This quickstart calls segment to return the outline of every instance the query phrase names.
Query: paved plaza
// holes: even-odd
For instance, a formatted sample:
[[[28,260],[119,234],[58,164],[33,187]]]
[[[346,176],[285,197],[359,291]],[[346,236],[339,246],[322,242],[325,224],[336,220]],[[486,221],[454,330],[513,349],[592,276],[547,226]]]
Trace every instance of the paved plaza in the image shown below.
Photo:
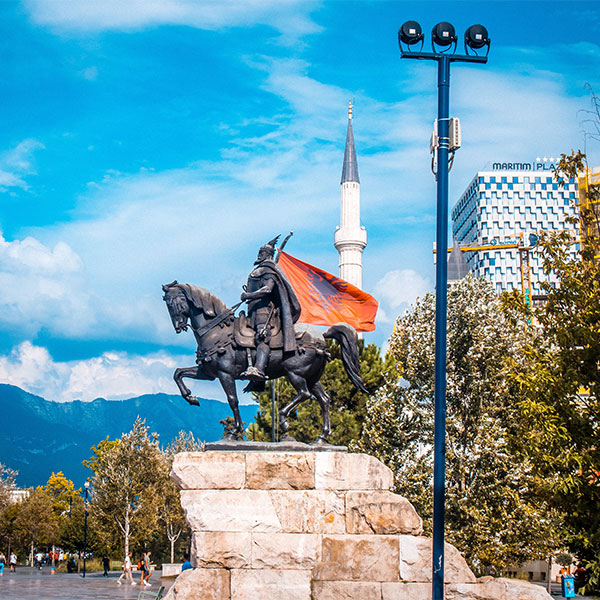
[[[87,574],[85,579],[76,574],[59,573],[51,574],[49,569],[38,570],[27,567],[18,567],[16,573],[10,573],[5,569],[4,576],[0,578],[0,599],[5,600],[62,600],[121,599],[136,600],[140,590],[156,591],[161,585],[165,585],[165,591],[174,583],[172,578],[159,580],[160,571],[154,572],[150,580],[152,585],[148,587],[132,586],[128,583],[119,586],[117,582],[120,572],[111,572],[109,577],[103,577],[101,572],[92,572]],[[139,583],[139,574],[135,573],[135,581]]]
[[[38,570],[27,567],[19,567],[16,573],[4,572],[4,577],[0,578],[0,600],[96,600],[115,599],[136,600],[141,589],[148,591],[156,591],[161,585],[165,585],[165,593],[173,583],[174,578],[160,579],[161,571],[155,571],[151,577],[152,587],[132,586],[128,584],[118,585],[117,582],[120,572],[112,571],[108,577],[103,577],[101,572],[88,573],[85,579],[76,574],[58,573],[52,575],[49,569]],[[552,584],[552,598],[561,598],[560,591],[560,584]],[[139,574],[135,573],[135,581],[139,583]],[[574,598],[584,598],[578,595]]]

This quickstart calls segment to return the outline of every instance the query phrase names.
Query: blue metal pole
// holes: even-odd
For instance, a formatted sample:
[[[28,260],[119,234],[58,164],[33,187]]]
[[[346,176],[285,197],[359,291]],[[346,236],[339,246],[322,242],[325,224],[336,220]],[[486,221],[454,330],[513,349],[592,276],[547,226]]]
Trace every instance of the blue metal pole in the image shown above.
[[[444,532],[445,510],[445,440],[446,418],[446,363],[447,307],[447,259],[446,250],[448,246],[448,174],[449,152],[449,97],[450,75],[450,57],[441,54],[438,60],[438,130],[439,142],[437,166],[437,224],[436,301],[434,415],[434,462],[433,509],[432,600],[444,600]]]

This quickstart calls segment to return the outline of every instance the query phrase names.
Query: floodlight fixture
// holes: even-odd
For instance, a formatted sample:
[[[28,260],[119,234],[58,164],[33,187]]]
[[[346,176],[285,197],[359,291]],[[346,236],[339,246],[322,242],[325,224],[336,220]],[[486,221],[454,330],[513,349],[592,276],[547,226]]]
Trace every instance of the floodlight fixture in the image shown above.
[[[487,29],[482,25],[476,24],[469,27],[466,31],[464,36],[465,52],[469,55],[469,48],[476,55],[476,51],[487,45],[486,57],[489,51],[491,41],[489,37]]]
[[[403,43],[408,47],[408,51],[411,51],[409,47],[421,42],[421,49],[424,41],[424,36],[420,24],[415,21],[406,21],[400,28],[398,32],[398,42],[401,50],[403,50],[402,45]]]
[[[441,22],[434,26],[432,33],[432,46],[435,53],[435,45],[446,48],[454,44],[454,52],[456,49],[457,37],[455,33],[455,29],[453,25],[447,22]]]

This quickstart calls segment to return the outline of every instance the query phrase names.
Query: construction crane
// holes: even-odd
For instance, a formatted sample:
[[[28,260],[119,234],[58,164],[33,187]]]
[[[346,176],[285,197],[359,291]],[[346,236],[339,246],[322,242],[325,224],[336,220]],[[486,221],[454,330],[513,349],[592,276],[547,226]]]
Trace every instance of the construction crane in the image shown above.
[[[530,253],[537,243],[539,238],[534,232],[529,235],[529,245],[525,245],[522,232],[513,236],[506,238],[496,238],[490,243],[485,244],[475,243],[459,246],[462,252],[497,251],[502,251],[514,249],[518,249],[520,261],[521,289],[527,305],[530,311],[532,306],[532,296],[531,292],[532,288],[531,278]],[[453,248],[448,248],[449,254]],[[434,253],[436,252],[434,247]]]
[[[521,286],[521,291],[523,295],[527,306],[530,312],[532,308],[531,254],[531,252],[536,246],[539,240],[539,235],[535,231],[528,234],[527,245],[523,232],[504,238],[495,238],[489,243],[483,244],[476,242],[460,246],[461,252],[495,251],[501,251],[517,249],[519,253],[519,262]],[[576,237],[572,237],[571,243],[579,243],[580,239]],[[449,254],[454,248],[448,248]],[[558,233],[558,231],[548,231],[551,233]]]

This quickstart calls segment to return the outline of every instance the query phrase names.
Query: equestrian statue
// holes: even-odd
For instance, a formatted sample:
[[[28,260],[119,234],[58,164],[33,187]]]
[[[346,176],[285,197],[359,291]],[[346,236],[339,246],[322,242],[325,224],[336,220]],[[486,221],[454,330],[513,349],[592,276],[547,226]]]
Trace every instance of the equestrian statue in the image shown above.
[[[181,284],[176,281],[162,286],[169,314],[176,333],[192,328],[197,343],[196,366],[175,369],[174,378],[183,398],[191,405],[199,405],[197,400],[183,382],[183,378],[202,380],[219,379],[233,413],[235,425],[226,435],[226,439],[234,440],[243,438],[243,427],[238,406],[236,380],[250,380],[244,391],[262,391],[266,380],[285,376],[296,391],[296,397],[279,412],[279,426],[283,434],[282,441],[292,441],[287,420],[290,413],[302,402],[314,396],[320,404],[323,423],[321,432],[314,444],[326,444],[331,431],[330,422],[330,399],[319,381],[330,357],[325,339],[335,339],[340,344],[342,361],[349,378],[359,390],[368,393],[359,373],[358,338],[355,329],[346,323],[337,323],[323,332],[312,326],[297,324],[301,311],[300,303],[292,286],[274,258],[278,236],[261,247],[238,304],[229,309],[218,297],[206,290],[189,284]],[[248,316],[243,311],[236,317],[234,312],[244,301],[248,304]]]

